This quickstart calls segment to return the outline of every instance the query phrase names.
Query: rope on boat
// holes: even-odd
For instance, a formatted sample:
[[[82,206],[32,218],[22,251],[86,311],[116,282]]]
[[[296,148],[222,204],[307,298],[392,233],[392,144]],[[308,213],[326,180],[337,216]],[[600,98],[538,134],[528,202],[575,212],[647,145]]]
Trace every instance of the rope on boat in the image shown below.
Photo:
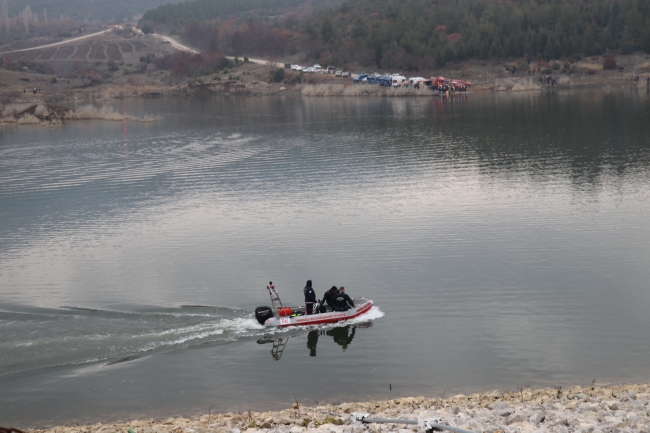
[[[435,431],[446,430],[456,433],[474,433],[471,431],[467,430],[445,424],[442,424],[442,420],[437,418],[419,418],[418,420],[396,419],[372,418],[370,414],[366,413],[353,413],[349,415],[350,421],[358,421],[364,423],[402,424],[417,425],[428,433]],[[346,416],[330,412],[323,411],[323,413],[336,416],[342,418],[346,418]]]

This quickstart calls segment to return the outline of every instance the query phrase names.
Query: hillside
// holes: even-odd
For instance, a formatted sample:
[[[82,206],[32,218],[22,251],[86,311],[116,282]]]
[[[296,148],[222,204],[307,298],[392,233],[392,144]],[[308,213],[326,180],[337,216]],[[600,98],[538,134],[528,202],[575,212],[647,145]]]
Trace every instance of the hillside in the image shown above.
[[[610,51],[629,53],[636,50],[650,51],[650,0],[591,0],[587,2],[576,0],[523,0],[516,2],[496,0],[356,0],[346,2],[335,10],[324,12],[306,21],[301,27],[300,32],[309,36],[309,44],[306,48],[326,63],[359,63],[387,68],[419,69],[448,62],[473,58],[483,59],[528,56],[532,58],[575,60],[583,56],[594,56]]]
[[[143,19],[158,24],[183,25],[208,20],[229,18],[235,16],[239,18],[260,17],[273,17],[290,12],[321,10],[340,5],[343,0],[221,0],[190,0],[184,2],[163,5],[146,12]]]
[[[249,11],[265,4],[269,11],[281,11],[300,4],[301,0],[246,0],[239,2],[232,0],[194,0],[178,4],[162,6],[145,14],[145,19],[162,23],[195,21],[184,33],[202,34],[195,41],[206,41],[206,35],[212,34],[212,45],[218,46],[220,51],[236,55],[281,55],[287,52],[304,54],[305,62],[313,60],[322,64],[357,65],[387,69],[421,70],[469,59],[494,59],[524,57],[536,60],[563,60],[566,68],[581,57],[612,53],[628,54],[639,50],[650,54],[650,0],[522,0],[518,2],[495,0],[349,0],[333,8],[320,11],[301,20],[258,20],[242,19],[228,22],[207,20],[237,11]]]
[[[16,16],[29,5],[32,11],[37,14],[41,20],[46,16],[50,19],[54,18],[58,19],[62,16],[77,21],[93,21],[97,20],[102,22],[121,21],[125,19],[132,20],[134,16],[141,14],[150,9],[169,2],[170,0],[7,0],[9,16]]]

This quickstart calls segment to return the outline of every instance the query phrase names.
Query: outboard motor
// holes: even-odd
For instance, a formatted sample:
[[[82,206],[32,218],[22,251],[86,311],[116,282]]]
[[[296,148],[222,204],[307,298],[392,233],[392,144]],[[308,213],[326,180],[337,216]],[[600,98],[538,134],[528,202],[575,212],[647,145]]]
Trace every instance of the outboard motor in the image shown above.
[[[266,320],[274,316],[272,308],[267,306],[260,306],[255,309],[255,317],[258,322],[263,326],[266,321]]]

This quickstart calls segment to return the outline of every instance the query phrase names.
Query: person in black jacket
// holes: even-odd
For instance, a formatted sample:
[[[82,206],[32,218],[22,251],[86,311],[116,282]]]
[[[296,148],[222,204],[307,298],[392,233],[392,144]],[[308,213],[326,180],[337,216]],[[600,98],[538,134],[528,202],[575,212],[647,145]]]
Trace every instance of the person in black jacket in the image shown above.
[[[351,308],[354,308],[354,304],[352,300],[345,292],[344,286],[333,296],[334,302],[334,309],[337,311],[346,311]]]
[[[338,294],[338,289],[336,286],[332,286],[328,291],[326,291],[324,295],[321,303],[329,305],[333,312],[336,310],[334,297]]]
[[[309,315],[313,313],[313,306],[317,299],[314,291],[312,287],[312,281],[308,280],[304,289],[305,302],[306,306],[306,314]]]

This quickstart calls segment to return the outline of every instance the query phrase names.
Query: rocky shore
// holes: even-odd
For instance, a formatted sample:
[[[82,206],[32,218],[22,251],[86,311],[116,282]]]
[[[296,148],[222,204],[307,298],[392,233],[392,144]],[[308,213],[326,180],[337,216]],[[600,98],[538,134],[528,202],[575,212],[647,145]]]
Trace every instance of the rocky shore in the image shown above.
[[[417,426],[394,424],[365,424],[351,420],[351,413],[370,413],[373,417],[399,419],[437,418],[446,424],[479,433],[522,433],[527,432],[578,433],[650,433],[650,385],[636,385],[575,387],[534,390],[528,388],[510,392],[495,391],[485,394],[459,395],[447,398],[408,397],[393,400],[306,407],[297,402],[290,408],[278,412],[208,413],[196,418],[179,417],[160,420],[149,419],[122,423],[53,428],[40,430],[26,430],[30,433],[243,433],[388,433],[410,433],[418,431]]]

